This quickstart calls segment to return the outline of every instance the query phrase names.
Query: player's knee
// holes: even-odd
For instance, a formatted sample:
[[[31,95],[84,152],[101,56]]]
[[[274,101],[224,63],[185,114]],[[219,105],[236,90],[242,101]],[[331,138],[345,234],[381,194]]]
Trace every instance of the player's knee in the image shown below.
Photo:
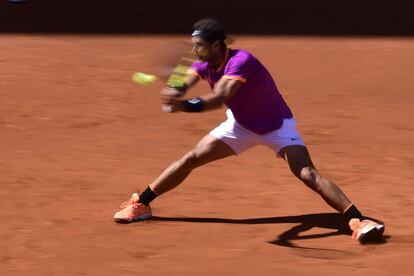
[[[300,179],[306,184],[313,190],[317,191],[317,192],[321,190],[320,184],[317,180],[318,176],[318,173],[315,168],[307,166],[308,167],[303,167],[300,172]]]
[[[308,167],[303,167],[300,172],[300,178],[304,181],[310,181],[314,180],[315,176],[314,169],[310,167],[306,166]]]

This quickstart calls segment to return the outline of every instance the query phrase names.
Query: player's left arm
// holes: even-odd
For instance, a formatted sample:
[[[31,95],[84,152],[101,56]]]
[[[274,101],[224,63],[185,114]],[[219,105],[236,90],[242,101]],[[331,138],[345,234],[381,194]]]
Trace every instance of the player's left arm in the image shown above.
[[[173,106],[173,111],[192,112],[201,112],[220,108],[221,106],[233,96],[235,95],[243,83],[242,81],[236,79],[222,78],[216,83],[214,89],[214,93],[213,93],[196,98],[188,100],[183,100],[174,98],[170,100],[167,104]]]
[[[216,109],[219,108],[227,101],[233,96],[235,95],[243,83],[242,81],[234,79],[225,78],[221,78],[216,84],[214,88],[214,93],[213,93],[200,97],[204,103],[203,111]]]

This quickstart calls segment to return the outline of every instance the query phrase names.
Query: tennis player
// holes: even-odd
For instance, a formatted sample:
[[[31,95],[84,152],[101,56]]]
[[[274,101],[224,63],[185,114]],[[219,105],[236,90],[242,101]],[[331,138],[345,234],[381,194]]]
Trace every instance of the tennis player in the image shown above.
[[[226,44],[226,33],[215,19],[205,18],[195,23],[192,35],[193,52],[198,59],[189,70],[191,75],[184,86],[179,88],[165,88],[162,92],[162,104],[170,106],[172,112],[204,112],[226,106],[227,119],[208,134],[191,150],[173,163],[139,195],[134,192],[128,201],[121,205],[121,210],[114,215],[115,222],[124,223],[148,219],[152,216],[150,204],[155,198],[178,186],[193,170],[210,162],[242,153],[255,145],[264,145],[272,149],[277,156],[287,161],[293,174],[311,189],[317,193],[333,208],[343,214],[353,232],[353,237],[361,242],[367,242],[381,238],[384,231],[384,225],[366,218],[362,214],[338,186],[321,175],[315,167],[303,140],[296,128],[296,121],[291,110],[280,93],[272,76],[256,57],[244,50],[228,48]],[[201,80],[207,80],[213,93],[192,99],[183,99],[183,94]]]

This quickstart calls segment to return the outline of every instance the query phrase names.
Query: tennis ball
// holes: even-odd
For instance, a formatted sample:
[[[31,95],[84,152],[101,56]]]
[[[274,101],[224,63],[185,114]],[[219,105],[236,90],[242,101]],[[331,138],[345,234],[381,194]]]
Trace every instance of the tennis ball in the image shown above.
[[[132,75],[132,80],[137,83],[143,85],[148,85],[156,81],[157,79],[158,78],[154,75],[147,74],[139,72],[137,72]]]

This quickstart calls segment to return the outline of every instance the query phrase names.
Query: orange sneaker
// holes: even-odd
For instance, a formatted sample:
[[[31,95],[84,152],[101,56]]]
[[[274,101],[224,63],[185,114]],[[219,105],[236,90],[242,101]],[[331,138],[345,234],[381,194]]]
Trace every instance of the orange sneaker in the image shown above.
[[[114,218],[115,222],[120,223],[129,223],[135,221],[145,220],[151,218],[152,216],[151,207],[138,202],[139,200],[139,196],[137,193],[133,193],[129,201],[123,203],[120,207],[122,208],[119,212],[115,213]]]
[[[359,240],[362,243],[370,242],[372,241],[379,240],[382,236],[385,229],[385,228],[384,224],[382,224],[366,219],[362,221],[358,218],[354,218],[350,220],[349,225],[352,231],[353,231],[352,238]]]

